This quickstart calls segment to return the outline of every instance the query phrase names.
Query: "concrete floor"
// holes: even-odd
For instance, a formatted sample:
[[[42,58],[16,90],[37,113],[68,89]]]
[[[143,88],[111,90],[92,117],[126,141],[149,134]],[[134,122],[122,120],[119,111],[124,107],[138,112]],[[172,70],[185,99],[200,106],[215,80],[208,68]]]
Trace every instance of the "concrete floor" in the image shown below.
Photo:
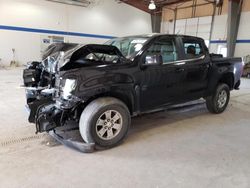
[[[204,187],[215,188],[220,187],[233,188],[237,187],[244,188],[250,187],[250,85],[250,80],[242,80],[241,90],[232,92],[232,98],[227,111],[220,115],[213,115],[208,112],[203,104],[181,109],[147,115],[133,119],[132,127],[127,138],[122,145],[109,150],[96,152],[91,154],[83,154],[70,149],[55,142],[46,134],[35,136],[35,127],[27,122],[24,106],[25,102],[24,89],[19,87],[22,81],[21,76],[21,69],[13,70],[0,70],[0,159],[0,187],[19,187],[58,187],[62,188],[73,187],[134,187],[151,188],[172,187],[176,188],[181,187],[199,188]]]

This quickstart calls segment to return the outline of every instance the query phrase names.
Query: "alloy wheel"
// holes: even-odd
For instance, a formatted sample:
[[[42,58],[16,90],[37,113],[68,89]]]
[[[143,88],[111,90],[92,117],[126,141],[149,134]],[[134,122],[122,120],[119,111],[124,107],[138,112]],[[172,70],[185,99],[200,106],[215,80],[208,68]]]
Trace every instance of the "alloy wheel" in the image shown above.
[[[119,133],[121,131],[123,122],[121,114],[118,111],[114,110],[107,110],[99,117],[96,123],[96,132],[99,137],[104,140],[110,140],[116,137]]]

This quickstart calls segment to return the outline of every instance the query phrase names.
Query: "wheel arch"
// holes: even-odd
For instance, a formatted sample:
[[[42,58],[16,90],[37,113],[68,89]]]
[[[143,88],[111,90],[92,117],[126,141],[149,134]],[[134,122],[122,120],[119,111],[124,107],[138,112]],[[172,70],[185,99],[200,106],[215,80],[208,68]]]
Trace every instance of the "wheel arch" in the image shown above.
[[[135,107],[134,108],[135,101],[134,96],[129,92],[120,92],[116,91],[110,92],[112,91],[108,91],[106,92],[100,93],[93,96],[89,98],[84,102],[84,106],[86,106],[93,101],[99,98],[106,97],[112,97],[117,99],[123,102],[127,107],[131,115],[133,114]]]
[[[224,83],[228,85],[231,91],[234,87],[234,74],[230,72],[228,73],[226,73],[221,76],[221,78],[220,78],[218,83]]]

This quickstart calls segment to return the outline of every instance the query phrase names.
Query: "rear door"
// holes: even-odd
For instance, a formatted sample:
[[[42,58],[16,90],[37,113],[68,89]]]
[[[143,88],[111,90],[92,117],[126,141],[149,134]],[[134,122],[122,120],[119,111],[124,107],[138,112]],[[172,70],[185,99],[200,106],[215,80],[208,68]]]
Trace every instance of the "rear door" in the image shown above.
[[[183,64],[183,68],[185,69],[185,78],[183,84],[183,97],[186,99],[198,98],[203,96],[208,84],[208,73],[210,65],[210,58],[208,52],[208,50],[204,43],[202,39],[197,38],[193,37],[183,37],[182,40],[182,47],[183,55],[185,60]]]
[[[176,37],[169,37],[165,36],[159,38],[151,44],[147,50],[143,53],[141,60],[142,69],[141,74],[141,89],[140,102],[141,110],[145,111],[160,107],[172,103],[177,102],[182,94],[182,83],[184,79],[184,72],[181,64],[177,62],[179,58],[178,51],[179,47],[177,42]],[[146,59],[153,55],[161,55],[162,59],[162,64],[150,65],[144,65]]]

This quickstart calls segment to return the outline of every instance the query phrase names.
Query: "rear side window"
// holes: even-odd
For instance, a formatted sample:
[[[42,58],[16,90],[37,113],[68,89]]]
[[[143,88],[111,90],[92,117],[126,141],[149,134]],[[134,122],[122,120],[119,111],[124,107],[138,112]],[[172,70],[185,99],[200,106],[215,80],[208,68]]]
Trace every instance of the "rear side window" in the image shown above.
[[[166,64],[170,62],[176,61],[178,57],[177,56],[176,48],[175,43],[173,39],[161,39],[161,40],[154,42],[147,51],[147,55],[161,55],[163,59],[163,64]]]
[[[196,40],[183,40],[183,43],[186,57],[189,58],[196,58],[201,56],[204,55],[204,51],[202,45],[202,43],[200,41]]]

